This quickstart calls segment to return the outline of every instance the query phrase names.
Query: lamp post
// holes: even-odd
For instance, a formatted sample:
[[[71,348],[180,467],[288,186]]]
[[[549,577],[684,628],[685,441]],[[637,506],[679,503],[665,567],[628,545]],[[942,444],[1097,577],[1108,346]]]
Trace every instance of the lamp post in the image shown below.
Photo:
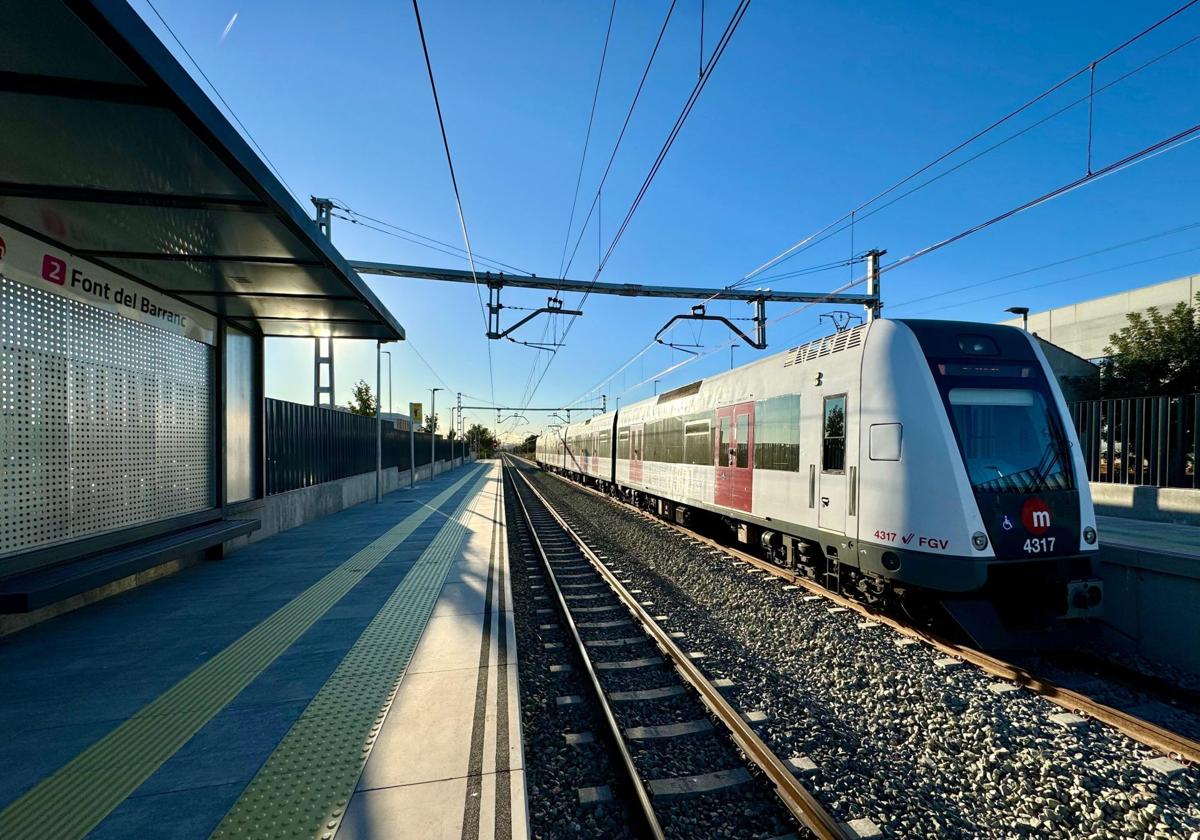
[[[382,355],[388,356],[389,388],[389,414],[393,413],[393,399],[392,395],[393,391],[392,368],[392,355],[390,351],[382,351]]]
[[[1028,314],[1030,310],[1028,307],[1014,306],[1006,309],[1005,311],[1022,317],[1022,327],[1024,331],[1028,332]]]
[[[431,439],[430,449],[431,453],[431,460],[430,465],[431,473],[430,477],[432,481],[434,474],[434,468],[436,457],[435,445],[436,437],[436,427],[435,396],[437,391],[444,390],[443,388],[430,388],[431,396],[429,420]]]
[[[379,392],[381,388],[381,365],[382,341],[377,341],[377,376],[375,400],[376,404],[375,418],[376,422],[376,502],[380,504],[382,495],[382,429],[381,400]],[[332,348],[332,337],[330,343]]]

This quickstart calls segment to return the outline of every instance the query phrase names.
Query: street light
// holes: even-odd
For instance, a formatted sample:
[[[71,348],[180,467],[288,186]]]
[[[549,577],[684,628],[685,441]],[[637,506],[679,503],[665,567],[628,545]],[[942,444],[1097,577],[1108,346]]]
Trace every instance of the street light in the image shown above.
[[[437,391],[445,390],[442,388],[430,388],[431,396],[429,419],[431,439],[430,449],[431,453],[430,470],[430,475],[431,481],[434,476],[435,460],[436,421],[435,404],[435,396]]]
[[[1014,306],[1006,309],[1005,311],[1022,317],[1023,330],[1028,332],[1028,314],[1030,310],[1028,307]]]
[[[393,391],[392,382],[392,355],[390,351],[381,351],[383,356],[384,355],[388,356],[389,387],[388,391],[389,395],[389,414],[393,413],[393,400],[392,395]]]

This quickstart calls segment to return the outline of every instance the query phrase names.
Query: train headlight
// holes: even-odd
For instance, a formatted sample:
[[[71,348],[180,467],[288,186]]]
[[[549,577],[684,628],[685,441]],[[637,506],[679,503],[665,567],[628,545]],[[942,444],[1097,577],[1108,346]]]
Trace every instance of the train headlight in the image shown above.
[[[988,538],[986,534],[982,532],[976,532],[972,535],[971,542],[975,549],[981,551],[986,550],[988,546]]]
[[[1086,544],[1091,545],[1095,545],[1097,538],[1097,532],[1093,527],[1088,526],[1083,529],[1083,538]]]

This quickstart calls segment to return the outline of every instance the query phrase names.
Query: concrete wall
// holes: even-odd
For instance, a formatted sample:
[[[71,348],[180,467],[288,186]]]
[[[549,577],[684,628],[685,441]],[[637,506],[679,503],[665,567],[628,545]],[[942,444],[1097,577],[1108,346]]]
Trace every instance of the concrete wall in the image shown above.
[[[1200,563],[1195,558],[1163,553],[1152,553],[1121,546],[1102,546],[1100,554],[1102,576],[1105,583],[1104,615],[1102,621],[1102,643],[1110,649],[1177,666],[1200,676],[1200,646],[1195,643],[1200,636]]]
[[[261,520],[262,527],[251,534],[225,544],[226,553],[361,503],[375,500],[376,476],[374,471],[270,496],[231,507],[230,518],[255,518]],[[382,490],[384,494],[409,486],[409,471],[393,467],[382,470]],[[430,465],[417,467],[416,482],[428,480],[430,476]],[[452,468],[448,459],[434,463],[434,475],[438,475]],[[455,459],[454,467],[472,460],[461,456]]]
[[[1102,357],[1110,335],[1127,325],[1126,314],[1145,310],[1153,305],[1164,311],[1181,302],[1193,302],[1196,293],[1200,291],[1200,274],[1181,278],[1112,295],[1029,315],[1029,327],[1030,331],[1078,356],[1088,360]],[[1002,323],[1019,327],[1022,319],[1016,318]]]
[[[1166,488],[1092,482],[1090,487],[1096,512],[1100,515],[1124,517],[1159,522],[1171,522],[1190,525],[1200,525],[1200,489]]]

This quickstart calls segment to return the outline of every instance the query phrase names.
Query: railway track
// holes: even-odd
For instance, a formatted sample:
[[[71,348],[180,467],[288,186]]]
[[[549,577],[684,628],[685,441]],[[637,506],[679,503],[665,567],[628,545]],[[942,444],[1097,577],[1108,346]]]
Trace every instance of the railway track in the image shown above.
[[[798,781],[793,763],[774,754],[754,730],[754,715],[739,712],[723,696],[724,687],[709,680],[695,662],[703,654],[680,647],[684,632],[667,630],[635,590],[627,589],[619,570],[610,568],[511,460],[505,464],[519,507],[519,516],[538,557],[546,585],[545,601],[553,601],[606,729],[604,734],[620,776],[628,813],[637,836],[775,836],[794,831],[796,823],[818,838],[847,838],[859,835],[839,823]],[[752,807],[754,796],[766,799],[777,815]],[[580,698],[566,697],[558,702],[578,702]]]
[[[1161,752],[1170,758],[1200,766],[1200,742],[1101,702],[1083,693],[1063,687],[1018,665],[972,647],[960,644],[912,625],[892,615],[825,588],[805,577],[685,527],[653,515],[629,503],[592,488],[581,485],[555,473],[546,473],[570,486],[618,505],[653,523],[677,532],[702,544],[824,598],[837,606],[854,611],[871,621],[886,625],[901,635],[920,641],[949,656],[972,664],[991,675],[1027,690],[1072,713],[1080,713],[1112,727],[1133,740]]]

